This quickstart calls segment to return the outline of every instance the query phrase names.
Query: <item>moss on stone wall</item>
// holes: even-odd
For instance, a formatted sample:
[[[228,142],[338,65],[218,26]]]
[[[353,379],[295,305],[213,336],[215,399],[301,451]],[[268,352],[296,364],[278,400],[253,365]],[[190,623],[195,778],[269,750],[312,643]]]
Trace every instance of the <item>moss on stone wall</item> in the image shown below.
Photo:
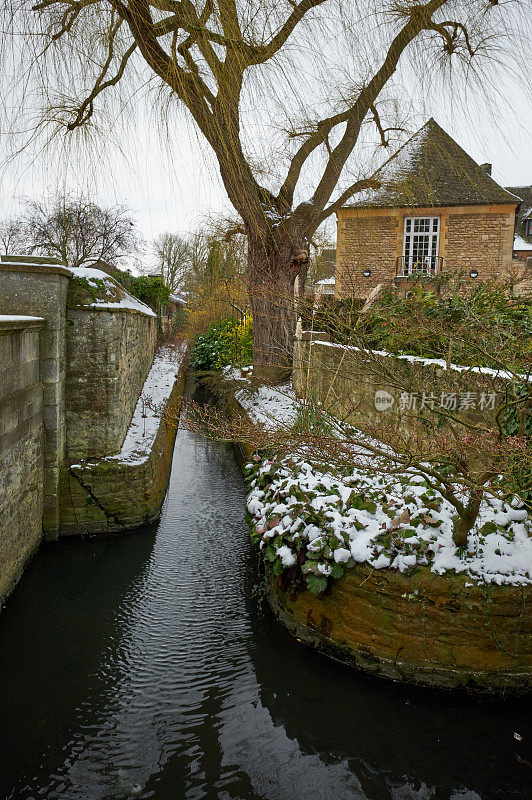
[[[393,680],[451,688],[460,687],[480,691],[529,691],[532,681],[532,618],[530,612],[530,597],[527,587],[473,584],[464,576],[452,573],[439,576],[423,568],[408,576],[386,569],[376,571],[367,565],[359,564],[342,578],[334,582],[321,600],[308,592],[300,592],[295,599],[280,589],[274,576],[269,575],[269,599],[275,614],[292,633],[336,659],[376,675]]]

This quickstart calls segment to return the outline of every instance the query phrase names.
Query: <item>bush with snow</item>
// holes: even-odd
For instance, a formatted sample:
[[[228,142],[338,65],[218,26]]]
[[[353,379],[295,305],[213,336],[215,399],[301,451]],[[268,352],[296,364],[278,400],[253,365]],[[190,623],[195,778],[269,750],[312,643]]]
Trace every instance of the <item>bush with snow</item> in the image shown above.
[[[405,573],[423,566],[438,574],[450,571],[464,573],[473,581],[500,584],[532,584],[532,523],[526,511],[494,499],[484,501],[465,548],[457,548],[453,540],[453,507],[417,474],[393,475],[355,469],[343,472],[298,458],[290,457],[279,461],[259,460],[246,466],[246,473],[250,486],[247,506],[250,516],[252,540],[258,543],[266,561],[285,589],[293,593],[305,588],[318,595],[325,591],[331,579],[338,579],[357,562],[366,563],[376,569],[388,568]]]

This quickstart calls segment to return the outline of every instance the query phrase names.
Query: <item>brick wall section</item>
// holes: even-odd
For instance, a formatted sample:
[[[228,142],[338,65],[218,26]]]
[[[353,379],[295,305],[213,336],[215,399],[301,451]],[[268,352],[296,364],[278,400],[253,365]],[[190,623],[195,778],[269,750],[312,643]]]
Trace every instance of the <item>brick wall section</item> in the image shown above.
[[[156,319],[131,309],[115,309],[111,311],[69,308],[67,331],[67,373],[66,378],[67,458],[71,460],[108,456],[119,451],[126,434],[142,386],[152,364],[156,341]]]
[[[43,530],[46,538],[57,539],[59,519],[59,478],[65,455],[65,402],[64,387],[65,383],[66,319],[66,299],[70,273],[53,260],[39,259],[12,257],[7,262],[3,256],[0,265],[0,314],[19,314],[43,317],[47,323],[40,333],[40,379],[43,386],[44,425],[45,429],[44,458],[44,501]]]
[[[39,377],[39,333],[44,327],[44,320],[28,322],[3,321],[0,317],[0,604],[13,588],[22,573],[24,566],[39,544],[42,534],[43,492],[43,392]]]
[[[514,222],[515,213],[484,214],[480,213],[460,214],[449,213],[444,231],[446,257],[445,262],[445,270],[463,272],[467,274],[474,269],[478,270],[480,278],[492,280],[505,277],[511,269]]]
[[[379,283],[388,281],[395,276],[395,255],[399,221],[397,217],[391,214],[384,216],[353,217],[339,218],[335,291],[336,296],[342,297],[367,295],[371,289]],[[368,268],[372,271],[370,277],[364,277],[362,273]]]
[[[179,412],[187,369],[182,365],[163,414],[159,428],[152,447],[143,463],[129,463],[125,461],[112,460],[74,466],[64,473],[63,480],[61,519],[61,535],[71,535],[94,533],[119,532],[137,528],[153,522],[159,517],[168,485],[173,453],[173,448],[179,420]]]

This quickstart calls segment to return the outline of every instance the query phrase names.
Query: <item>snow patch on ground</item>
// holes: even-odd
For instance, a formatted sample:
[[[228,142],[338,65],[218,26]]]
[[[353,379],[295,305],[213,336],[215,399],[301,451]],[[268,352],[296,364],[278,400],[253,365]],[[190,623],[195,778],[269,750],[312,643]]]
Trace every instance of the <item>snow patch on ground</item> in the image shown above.
[[[256,390],[240,389],[235,395],[237,400],[248,414],[252,421],[271,429],[282,427],[290,427],[294,424],[297,414],[297,402],[291,381],[276,387],[261,386]]]

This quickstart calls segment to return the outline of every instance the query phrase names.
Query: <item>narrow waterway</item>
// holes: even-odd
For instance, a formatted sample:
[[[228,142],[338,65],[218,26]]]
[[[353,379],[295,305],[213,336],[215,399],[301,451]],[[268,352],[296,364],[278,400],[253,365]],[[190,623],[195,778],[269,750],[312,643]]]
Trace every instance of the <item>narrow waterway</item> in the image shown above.
[[[306,649],[277,625],[259,599],[256,557],[249,544],[244,517],[245,488],[232,449],[205,440],[181,427],[176,442],[171,483],[164,513],[159,525],[130,535],[61,542],[41,549],[0,616],[0,800],[99,800],[105,798],[284,800],[363,800],[502,800],[531,797],[530,708],[522,700],[492,701],[401,687],[350,671]]]

